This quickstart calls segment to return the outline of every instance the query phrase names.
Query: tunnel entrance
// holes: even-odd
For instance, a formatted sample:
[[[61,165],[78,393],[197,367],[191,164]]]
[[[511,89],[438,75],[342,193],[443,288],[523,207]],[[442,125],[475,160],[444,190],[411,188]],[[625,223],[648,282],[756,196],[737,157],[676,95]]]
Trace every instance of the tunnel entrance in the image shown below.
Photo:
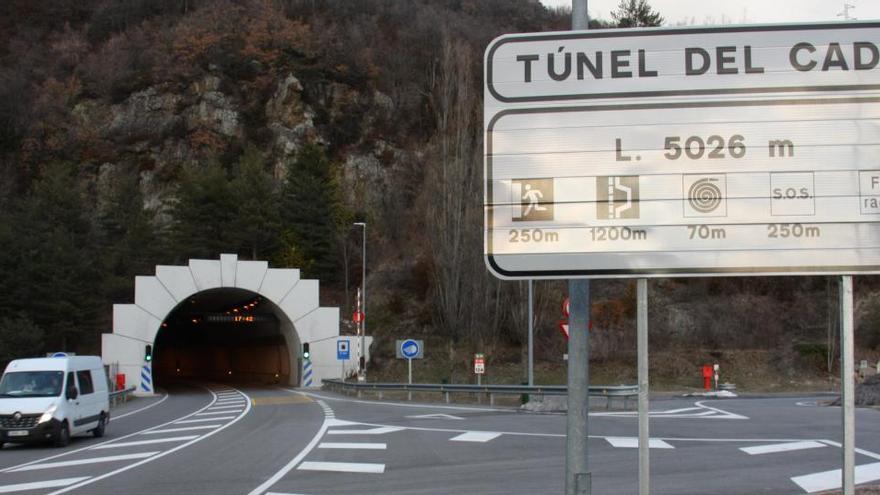
[[[297,383],[296,366],[291,366],[289,347],[297,348],[297,343],[289,342],[285,334],[293,336],[292,325],[282,311],[273,303],[257,293],[237,288],[219,288],[196,293],[177,305],[161,324],[154,346],[153,375],[156,385],[181,380],[198,380],[274,384]]]

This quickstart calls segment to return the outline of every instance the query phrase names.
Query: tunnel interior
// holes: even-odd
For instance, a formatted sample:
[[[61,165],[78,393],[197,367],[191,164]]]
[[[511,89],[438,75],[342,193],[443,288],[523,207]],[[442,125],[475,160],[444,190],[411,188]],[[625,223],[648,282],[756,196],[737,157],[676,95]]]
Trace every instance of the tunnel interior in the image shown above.
[[[153,374],[156,385],[177,381],[187,380],[298,385],[297,359],[290,351],[299,347],[293,325],[282,311],[272,302],[253,292],[236,288],[220,288],[200,292],[181,302],[162,322],[153,347]]]

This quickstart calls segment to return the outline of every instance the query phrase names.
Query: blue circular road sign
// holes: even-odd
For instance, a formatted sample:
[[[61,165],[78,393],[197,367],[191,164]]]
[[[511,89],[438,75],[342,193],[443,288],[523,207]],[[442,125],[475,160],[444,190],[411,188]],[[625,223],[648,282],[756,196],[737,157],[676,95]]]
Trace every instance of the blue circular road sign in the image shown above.
[[[412,359],[418,356],[420,351],[420,347],[417,341],[411,339],[407,339],[401,343],[401,352],[404,357],[408,359]]]

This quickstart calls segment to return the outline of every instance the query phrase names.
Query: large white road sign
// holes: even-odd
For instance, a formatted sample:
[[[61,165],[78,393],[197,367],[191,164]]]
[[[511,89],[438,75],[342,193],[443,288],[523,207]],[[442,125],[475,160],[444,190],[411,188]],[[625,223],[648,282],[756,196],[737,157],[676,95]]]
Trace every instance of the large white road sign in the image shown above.
[[[664,30],[615,30],[504,36],[487,48],[485,102],[486,258],[492,272],[503,278],[678,276],[722,274],[847,273],[880,271],[880,24],[848,24]]]

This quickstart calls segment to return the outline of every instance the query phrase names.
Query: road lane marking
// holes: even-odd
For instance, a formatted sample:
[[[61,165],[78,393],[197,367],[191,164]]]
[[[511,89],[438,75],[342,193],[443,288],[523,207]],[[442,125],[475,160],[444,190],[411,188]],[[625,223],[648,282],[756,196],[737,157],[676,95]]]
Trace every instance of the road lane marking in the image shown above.
[[[199,419],[185,420],[177,421],[173,424],[186,424],[203,422],[216,421],[221,420],[234,419],[236,416],[224,416],[222,417],[216,417]]]
[[[30,465],[15,469],[9,472],[20,472],[73,466],[93,464],[147,458],[159,453],[157,450],[156,452],[148,452],[111,456],[90,458],[67,461],[54,462]]]
[[[234,405],[225,405],[213,406],[207,409],[210,410],[224,410],[239,409],[245,405],[243,404],[238,404]]]
[[[318,447],[320,449],[347,449],[378,450],[387,450],[387,443],[345,443],[325,442],[321,442]]]
[[[44,481],[0,486],[0,493],[11,493],[19,491],[25,491],[68,486],[89,479],[89,477],[78,477],[76,478],[70,478]]]
[[[371,463],[358,463],[336,462],[304,462],[296,469],[300,470],[315,471],[344,472],[351,473],[379,474],[385,473],[385,464]]]
[[[638,448],[638,437],[604,437],[607,442],[613,447],[618,448]],[[649,438],[649,448],[654,449],[675,449],[672,445],[658,438]]]
[[[484,443],[488,442],[502,435],[501,433],[491,432],[486,432],[470,431],[454,437],[449,441]]]
[[[249,493],[248,495],[261,495],[270,487],[276,483],[299,464],[317,445],[327,431],[329,422],[327,412],[328,410],[333,411],[322,401],[316,401],[322,408],[325,415],[325,419],[317,432],[308,445],[287,464],[263,483]],[[301,394],[301,392],[294,391],[294,393]]]
[[[757,455],[773,453],[794,451],[827,447],[827,445],[823,443],[815,441],[804,441],[800,442],[793,442],[740,448],[740,450],[750,455]]]
[[[362,423],[360,423],[332,418],[327,420],[328,427],[349,426],[358,425]]]
[[[102,475],[86,479],[86,480],[50,493],[44,495],[59,495],[82,487],[113,476],[120,473],[130,470],[171,454],[212,436],[237,423],[249,413],[251,408],[249,401],[247,407],[240,415],[221,427],[207,433],[192,440],[151,457]],[[204,407],[184,417],[189,417],[196,413],[204,411]],[[169,422],[150,429],[157,429],[168,424],[174,422]],[[209,390],[209,391],[216,400],[216,392]],[[248,396],[242,392],[238,392],[244,396],[249,400]]]
[[[215,424],[211,425],[205,425],[176,428],[157,430],[142,433],[144,435],[159,434],[179,432],[188,431],[200,430],[213,429],[217,428],[221,426],[221,424]]]
[[[178,418],[164,423],[139,430],[123,436],[105,441],[96,445],[91,445],[49,456],[6,468],[0,469],[0,473],[4,473],[20,467],[39,463],[59,458],[89,450],[96,446],[104,445],[136,436],[148,431],[166,426],[172,424],[176,421],[191,417],[196,413],[203,411],[214,402],[209,402],[208,404],[198,409],[193,413],[189,413]],[[205,389],[212,395],[212,401],[216,398],[216,394],[209,389]],[[170,394],[166,394],[166,398],[170,396]],[[154,403],[151,407],[159,403]],[[134,412],[140,412],[142,409]],[[123,417],[119,415],[117,418]]]
[[[794,477],[790,479],[808,493],[813,493],[841,488],[841,469],[827,471]],[[860,484],[880,480],[880,463],[874,463],[855,467],[855,484]]]
[[[197,417],[201,416],[216,415],[228,414],[242,411],[240,410],[238,411],[224,411],[206,412],[193,415]]]
[[[139,409],[122,414],[118,415],[111,415],[110,420],[111,422],[115,420],[121,419],[144,411],[158,405],[162,403],[169,398],[170,394],[166,393],[161,399],[151,404]]]
[[[874,459],[880,460],[880,454],[862,449],[856,448],[855,447],[854,452]],[[834,447],[843,448],[841,443],[828,440],[822,440],[822,442],[829,445]]]
[[[98,450],[116,448],[135,446],[156,444],[158,443],[183,442],[199,438],[198,434],[197,435],[184,436],[164,438],[129,442],[123,442],[104,445],[92,448],[94,450]]]
[[[406,428],[393,426],[381,426],[379,427],[363,430],[331,430],[326,433],[330,435],[380,435],[404,430]]]
[[[430,414],[420,415],[406,416],[406,418],[415,419],[433,419],[456,420],[464,420],[464,418],[452,415],[439,413],[437,414]]]

